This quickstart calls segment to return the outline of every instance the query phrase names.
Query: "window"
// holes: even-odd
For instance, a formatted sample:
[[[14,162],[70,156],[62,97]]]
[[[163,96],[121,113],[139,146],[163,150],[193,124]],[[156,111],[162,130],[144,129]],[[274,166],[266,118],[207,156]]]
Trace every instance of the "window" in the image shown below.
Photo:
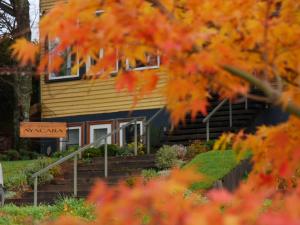
[[[143,62],[139,60],[135,60],[135,62],[134,62],[131,60],[127,59],[126,62],[126,69],[129,70],[141,70],[152,69],[156,69],[160,67],[160,57],[161,56],[152,54],[146,53],[145,54],[145,58]]]
[[[56,52],[55,51],[56,46],[58,45],[59,41],[57,38],[56,40],[51,42],[49,40],[49,48],[48,46],[49,54],[49,80],[71,79],[77,79],[82,75],[86,73],[86,65],[84,64],[80,67],[78,66],[79,60],[73,50],[73,47],[69,47],[66,51],[60,53]],[[60,67],[59,71],[57,72],[53,72],[51,68],[52,63],[52,59],[54,54],[58,54],[62,57],[64,62]]]
[[[136,124],[132,123],[124,129],[121,129],[119,133],[120,146],[124,146],[122,145],[127,144],[134,142],[134,133],[135,125]],[[138,139],[142,137],[143,133],[143,122],[141,121],[137,121],[137,131]],[[127,124],[129,122],[122,122],[120,123],[119,124],[120,129],[122,126]],[[125,130],[125,134],[124,132]]]
[[[95,125],[90,125],[90,143],[92,143],[101,137],[102,137],[110,133],[111,133],[112,129],[112,125],[110,124],[97,124]],[[110,144],[112,143],[112,138],[110,135],[107,139],[107,143]],[[100,143],[100,144],[104,144],[105,142],[104,138]]]
[[[71,147],[80,147],[82,144],[82,127],[80,126],[76,127],[69,127],[67,130],[67,137],[65,138],[61,138],[60,141],[60,151],[64,151],[69,149]]]
[[[110,73],[110,74],[114,75],[112,74],[117,74],[119,70],[119,67],[120,61],[118,57],[118,52],[116,49],[115,62],[111,67],[113,68],[111,72]],[[89,72],[89,69],[92,67],[90,66],[96,65],[96,59],[92,58],[94,57],[89,57],[86,67],[86,71]],[[99,51],[99,55],[98,53],[99,59],[103,59],[105,56],[105,52],[103,48],[102,47]],[[101,70],[96,74],[94,75],[102,75],[100,74],[104,72],[104,67],[101,72]]]

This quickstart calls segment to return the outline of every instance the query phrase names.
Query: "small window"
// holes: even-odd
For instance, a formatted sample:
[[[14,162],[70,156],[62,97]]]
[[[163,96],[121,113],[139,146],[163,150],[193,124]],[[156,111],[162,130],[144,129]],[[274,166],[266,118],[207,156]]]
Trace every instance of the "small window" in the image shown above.
[[[131,60],[127,59],[126,62],[126,69],[129,70],[139,70],[154,69],[158,69],[160,66],[160,57],[161,56],[148,53],[145,53],[145,57],[144,61],[136,60],[134,62]]]
[[[117,74],[119,70],[120,61],[118,56],[118,52],[116,49],[115,62],[111,67],[114,68],[110,72],[111,75]],[[88,74],[89,72],[89,70],[91,66],[96,65],[96,59],[92,58],[94,57],[89,57],[86,66],[86,70]],[[100,60],[104,58],[105,56],[105,51],[102,47],[99,51],[99,52],[98,56]],[[104,72],[104,68],[101,70],[96,74],[94,75],[100,75]]]
[[[81,76],[86,73],[86,66],[85,62],[82,66],[79,67],[79,60],[74,52],[72,47],[67,48],[64,52],[59,53],[55,53],[55,49],[59,42],[58,38],[57,40],[53,41],[54,42],[49,42],[49,49],[48,47],[49,53],[49,80],[71,79],[77,79]],[[51,66],[52,62],[53,54],[58,54],[62,57],[64,62],[60,67],[59,71],[55,72],[51,71]],[[76,68],[75,70],[74,72],[74,68]]]
[[[134,133],[135,125],[136,124],[132,123],[125,128],[120,130],[119,134],[120,134],[119,138],[120,142],[120,146],[121,146],[134,142]],[[137,121],[137,130],[138,140],[140,140],[143,134],[143,125],[142,121]],[[122,122],[120,123],[119,124],[120,129],[122,126],[127,124],[129,122]],[[125,134],[124,132],[125,130]]]
[[[82,143],[81,136],[81,127],[69,127],[67,130],[67,137],[65,138],[61,138],[60,141],[60,151],[64,151],[69,149],[71,147],[80,147]]]
[[[98,139],[110,133],[111,133],[112,128],[111,124],[98,124],[96,125],[90,125],[90,143],[92,143]],[[107,136],[107,144],[111,144],[112,143],[112,139],[110,135],[108,138]],[[100,144],[104,144],[105,142],[104,138],[103,140],[101,140]]]

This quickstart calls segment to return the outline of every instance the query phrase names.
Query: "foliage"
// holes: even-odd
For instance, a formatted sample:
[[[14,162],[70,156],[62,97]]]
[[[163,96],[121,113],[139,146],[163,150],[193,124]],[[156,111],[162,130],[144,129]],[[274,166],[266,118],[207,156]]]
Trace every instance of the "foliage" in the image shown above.
[[[173,167],[177,165],[178,160],[177,156],[178,157],[176,149],[172,146],[164,145],[158,150],[155,156],[155,160],[156,166],[160,169],[168,169]]]
[[[118,147],[118,149],[116,155],[117,156],[133,156],[134,154],[134,149],[135,143],[133,142],[134,143],[130,143],[124,146]],[[137,149],[137,154],[140,155],[144,155],[145,153],[145,148],[143,144],[138,142]]]
[[[226,1],[214,0],[142,0],[122,1],[70,0],[66,3],[62,2],[55,7],[41,20],[41,42],[60,40],[54,49],[42,58],[39,67],[40,72],[58,70],[63,61],[61,53],[73,45],[73,52],[82,63],[87,61],[88,57],[94,56],[96,63],[90,69],[89,74],[98,76],[100,71],[104,71],[99,77],[108,78],[116,59],[116,47],[120,61],[139,61],[146,63],[145,54],[158,54],[162,56],[164,76],[159,70],[150,70],[142,72],[122,69],[116,77],[116,90],[126,89],[133,95],[134,103],[155,89],[157,83],[163,76],[167,77],[165,87],[166,107],[170,111],[172,123],[177,124],[190,112],[194,118],[198,112],[206,114],[208,102],[212,92],[218,93],[220,97],[233,99],[241,95],[245,96],[252,84],[262,91],[265,96],[247,95],[250,98],[269,102],[292,114],[287,122],[273,127],[260,127],[255,134],[224,134],[215,145],[215,148],[226,148],[228,143],[233,143],[233,148],[238,154],[252,149],[253,169],[246,182],[232,194],[222,190],[215,190],[207,194],[210,200],[205,204],[196,204],[193,198],[183,198],[183,193],[195,176],[191,173],[183,171],[167,179],[148,182],[146,186],[137,183],[130,192],[128,187],[120,186],[115,189],[99,183],[93,191],[90,198],[99,204],[96,224],[140,224],[146,220],[148,224],[199,224],[199,220],[205,224],[300,224],[299,201],[300,184],[295,172],[299,169],[300,151],[300,137],[299,133],[300,121],[300,90],[299,86],[300,74],[300,2],[293,0],[230,0]],[[21,40],[14,47],[14,52],[23,62],[32,61],[36,48]],[[265,211],[261,209],[266,199],[270,199],[273,204]],[[61,219],[57,224],[75,224],[74,220]],[[105,48],[105,56],[100,58],[98,54],[100,48]],[[279,188],[279,180],[285,180],[285,185]],[[100,9],[105,10],[101,15],[94,13]],[[48,58],[51,53],[51,66]]]
[[[52,206],[51,213],[53,217],[58,217],[63,214],[63,215],[67,215],[79,217],[84,218],[91,221],[95,219],[95,215],[94,213],[95,207],[91,204],[87,204],[84,199],[67,198],[63,198],[59,200]]]
[[[7,161],[1,162],[3,168],[4,184],[5,188],[9,191],[15,191],[19,192],[25,189],[30,185],[32,185],[32,180],[31,175],[41,169],[45,167],[52,162],[53,162],[53,159],[47,158],[43,158],[35,160],[13,161]],[[38,181],[41,183],[51,179],[51,178],[59,173],[59,167],[55,167],[55,168],[41,177]]]
[[[32,177],[31,177],[33,174],[46,167],[53,162],[53,160],[49,158],[40,158],[42,159],[38,159],[31,167],[26,168],[24,172],[27,178],[27,184],[33,187],[34,183],[34,181]],[[61,171],[61,167],[60,166],[56,166],[42,174],[38,177],[38,180],[39,184],[42,184],[52,180],[54,177],[55,176],[59,175]]]
[[[203,142],[204,141],[196,140],[192,142],[187,148],[187,152],[186,157],[187,159],[191,159],[195,157],[197,155],[201,153],[203,153],[209,151],[209,150],[205,145]]]
[[[154,178],[158,177],[159,176],[157,171],[153,169],[148,169],[146,170],[142,170],[141,175],[143,178],[145,182],[147,182],[153,179]]]
[[[134,154],[134,149],[130,148],[126,145],[127,146],[121,146],[117,151],[116,157],[117,156],[133,156]]]
[[[17,150],[11,149],[7,151],[6,155],[8,160],[12,160],[10,161],[16,160],[20,160],[21,156],[19,152]]]
[[[187,148],[185,146],[181,145],[173,145],[172,148],[174,148],[177,154],[177,158],[181,160],[184,160],[185,157],[187,152]]]
[[[29,160],[36,159],[41,156],[41,155],[36,152],[29,151],[20,149],[19,151],[18,151],[14,149],[11,149],[5,152],[6,153],[1,153],[0,158],[1,161],[8,161],[25,160]]]
[[[57,158],[61,158],[66,156],[70,154],[78,149],[78,146],[71,146],[73,147],[69,147],[67,150],[63,151],[57,151],[53,153],[52,157]]]
[[[66,198],[58,201],[53,205],[41,205],[36,207],[32,206],[24,206],[20,207],[10,204],[11,205],[6,205],[0,209],[0,225],[22,225],[26,222],[28,224],[39,224],[43,222],[51,221],[63,215],[67,215],[74,216],[87,220],[94,220],[95,218],[94,210],[94,206],[90,204],[86,204],[83,199],[78,199]]]

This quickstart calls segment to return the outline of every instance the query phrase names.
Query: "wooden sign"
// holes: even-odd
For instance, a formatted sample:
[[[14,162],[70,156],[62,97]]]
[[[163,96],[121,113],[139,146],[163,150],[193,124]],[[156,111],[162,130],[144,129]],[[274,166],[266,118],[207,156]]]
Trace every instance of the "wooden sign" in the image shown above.
[[[67,134],[67,124],[65,123],[51,122],[21,122],[20,125],[20,137],[27,138],[65,138]]]

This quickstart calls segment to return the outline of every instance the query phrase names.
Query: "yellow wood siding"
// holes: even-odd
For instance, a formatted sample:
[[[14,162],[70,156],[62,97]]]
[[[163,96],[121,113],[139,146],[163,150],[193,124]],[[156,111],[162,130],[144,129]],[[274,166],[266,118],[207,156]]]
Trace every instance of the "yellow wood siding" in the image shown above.
[[[42,114],[42,118],[64,117],[69,116],[108,113],[112,112],[160,108],[165,105],[164,95],[163,94],[166,77],[162,74],[156,90],[150,95],[139,101],[137,105],[133,108],[133,98],[126,92],[117,92],[115,88],[115,79],[113,78],[102,80],[95,80],[91,81],[87,80],[62,81],[45,83],[43,77],[41,80],[41,94]],[[41,0],[40,2],[41,12],[46,12],[53,7],[55,3],[64,0]]]
[[[135,110],[160,108],[164,106],[165,102],[163,95],[165,80],[164,78],[160,79],[156,90],[150,95],[139,101],[137,105],[133,108],[133,98],[126,92],[117,92],[115,88],[115,82],[113,78],[106,80],[100,80],[90,81],[84,80],[70,81],[66,81],[51,83],[45,83],[42,78],[41,85],[42,118],[61,117],[79,115],[96,114],[113,112]]]

